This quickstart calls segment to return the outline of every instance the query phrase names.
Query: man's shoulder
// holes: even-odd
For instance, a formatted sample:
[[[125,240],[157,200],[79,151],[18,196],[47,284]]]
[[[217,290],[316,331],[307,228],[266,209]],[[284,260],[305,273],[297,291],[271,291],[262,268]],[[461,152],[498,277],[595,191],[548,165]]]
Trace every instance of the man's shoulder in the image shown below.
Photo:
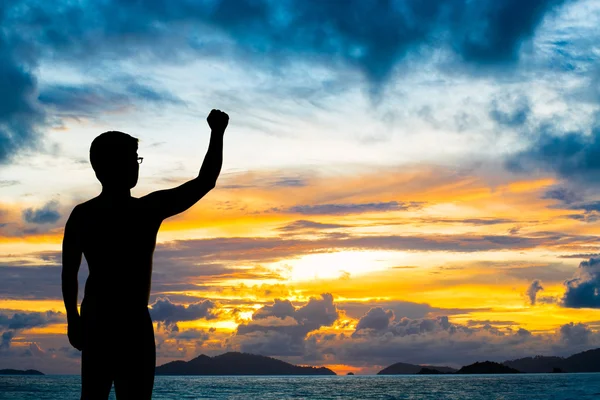
[[[78,204],[74,206],[74,207],[71,214],[73,215],[80,214],[85,214],[91,211],[95,208],[97,207],[97,203],[98,201],[96,196],[95,198],[93,198]]]

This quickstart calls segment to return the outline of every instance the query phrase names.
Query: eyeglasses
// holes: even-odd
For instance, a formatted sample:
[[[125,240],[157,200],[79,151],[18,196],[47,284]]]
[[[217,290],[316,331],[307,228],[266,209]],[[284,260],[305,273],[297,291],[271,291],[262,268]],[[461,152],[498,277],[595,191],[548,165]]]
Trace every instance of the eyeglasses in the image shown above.
[[[138,164],[142,164],[143,160],[143,157],[138,157],[137,160]]]

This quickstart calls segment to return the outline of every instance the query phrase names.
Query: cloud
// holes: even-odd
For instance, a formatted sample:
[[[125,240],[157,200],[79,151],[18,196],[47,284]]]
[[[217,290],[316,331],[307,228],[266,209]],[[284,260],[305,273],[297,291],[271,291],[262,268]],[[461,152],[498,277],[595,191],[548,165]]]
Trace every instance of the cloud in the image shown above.
[[[57,209],[59,205],[57,201],[50,201],[41,208],[37,209],[29,208],[25,209],[22,214],[23,220],[29,223],[38,224],[49,224],[57,222],[60,219],[61,215]]]
[[[239,325],[236,332],[236,336],[229,341],[229,345],[242,351],[265,355],[281,355],[296,356],[304,354],[306,335],[324,326],[331,326],[340,316],[332,294],[324,293],[321,298],[311,297],[305,305],[297,308],[288,300],[282,300],[276,299],[273,304],[264,306],[255,312],[252,321]]]
[[[18,312],[10,316],[8,314],[0,313],[0,327],[12,330],[19,330],[45,326],[58,323],[64,323],[66,318],[64,314],[60,312],[50,311],[44,312]]]
[[[118,81],[107,84],[103,84],[65,85],[49,85],[41,88],[38,100],[44,106],[51,107],[56,112],[72,115],[92,117],[99,114],[119,110],[125,107],[136,107],[142,104],[169,105],[167,104],[183,105],[183,101],[168,92],[155,89],[149,86],[133,82],[122,82]]]
[[[66,323],[66,314],[49,310],[45,312],[12,312],[11,315],[4,312],[0,312],[0,330],[3,330],[1,337],[0,350],[9,351],[11,346],[11,342],[18,331],[34,328],[43,327],[54,324],[62,324]]]
[[[574,277],[564,282],[566,289],[562,299],[562,303],[565,307],[574,308],[600,308],[600,259],[590,257],[589,261],[582,261]]]
[[[288,213],[295,213],[307,215],[342,215],[372,212],[397,211],[403,211],[420,209],[424,203],[418,202],[404,202],[391,201],[387,202],[365,203],[353,204],[355,203],[342,204],[303,205],[294,206],[283,209],[275,208],[270,210],[273,211]]]
[[[40,134],[36,126],[44,122],[45,116],[41,108],[37,107],[35,100],[36,80],[32,72],[35,63],[25,57],[21,57],[20,54],[27,54],[29,49],[26,41],[13,34],[7,34],[11,29],[3,31],[0,35],[0,93],[3,93],[0,97],[0,165],[10,162],[18,152],[24,149],[34,148],[38,145]],[[0,9],[0,23],[2,23],[2,13],[3,9]]]
[[[16,180],[0,180],[0,188],[4,187],[8,187],[13,186],[20,184],[20,181]]]
[[[217,306],[212,300],[204,300],[193,304],[185,305],[172,303],[168,298],[159,298],[156,302],[151,305],[150,313],[153,320],[164,324],[165,328],[172,330],[178,331],[177,322],[186,321],[192,321],[204,318],[209,320],[217,318]]]
[[[518,64],[523,43],[532,38],[545,17],[567,1],[562,0],[498,1],[491,0],[471,1],[372,1],[350,0],[346,3],[293,0],[282,2],[247,0],[219,0],[207,2],[172,2],[165,0],[138,2],[111,0],[100,2],[76,2],[61,0],[54,2],[16,0],[2,5],[0,21],[5,29],[0,39],[0,91],[4,94],[0,104],[0,163],[6,163],[22,149],[36,147],[40,138],[40,131],[47,121],[42,105],[52,105],[65,113],[102,111],[116,97],[101,88],[65,86],[42,91],[39,105],[36,98],[37,81],[32,71],[43,61],[83,68],[108,62],[114,65],[125,59],[147,62],[179,62],[201,58],[223,57],[277,72],[298,60],[309,60],[337,68],[344,67],[358,71],[365,77],[373,92],[378,92],[407,57],[428,61],[445,53],[453,64],[451,71],[495,72]],[[162,102],[166,97],[146,86],[127,88],[128,94],[144,101]],[[302,182],[289,181],[282,184],[296,186]],[[81,104],[74,101],[76,94],[84,100]],[[124,100],[117,94],[117,102]],[[108,103],[97,103],[104,98]]]
[[[287,300],[275,299],[273,305],[266,305],[257,310],[252,316],[253,320],[264,319],[264,318],[273,317],[284,319],[287,317],[293,317],[296,311],[296,309],[291,302],[292,301]]]
[[[305,220],[297,220],[281,227],[277,228],[277,230],[286,232],[290,232],[306,230],[317,230],[334,229],[348,227],[351,225],[336,224],[330,223],[322,223],[313,221]]]
[[[371,309],[362,317],[361,317],[356,327],[356,331],[363,329],[372,329],[380,331],[388,328],[389,324],[394,318],[394,314],[392,310],[385,311],[380,307],[376,307]]]
[[[538,133],[531,145],[524,150],[512,155],[507,159],[506,164],[508,169],[515,172],[538,171],[546,171],[554,173],[562,178],[579,182],[597,182],[600,175],[600,122],[596,121],[593,125],[589,134],[583,131],[561,132],[558,126],[547,124],[538,127]]]
[[[462,219],[440,218],[420,218],[419,221],[426,223],[438,223],[465,224],[478,226],[483,225],[492,225],[512,223],[518,222],[515,220],[503,218],[468,218]]]
[[[293,177],[283,177],[279,179],[278,179],[273,182],[272,181],[272,186],[277,187],[306,187],[308,184],[307,180],[303,178]]]
[[[537,293],[542,290],[543,290],[540,280],[536,279],[532,281],[532,282],[526,291],[526,293],[530,300],[531,305],[535,305]]]
[[[588,326],[581,324],[566,324],[553,333],[542,333],[534,334],[523,328],[516,329],[507,323],[495,324],[491,321],[479,326],[467,326],[453,323],[445,315],[437,318],[423,318],[415,319],[403,318],[399,321],[392,321],[386,329],[360,329],[350,336],[339,334],[325,341],[325,333],[316,333],[310,336],[317,338],[312,342],[306,341],[314,346],[308,350],[327,355],[327,361],[331,363],[346,363],[351,365],[372,368],[376,366],[384,367],[397,362],[424,364],[447,365],[457,367],[479,361],[488,360],[500,362],[510,359],[539,355],[569,355],[600,344],[600,335],[590,331]]]
[[[585,324],[579,323],[575,324],[572,322],[561,326],[559,331],[560,333],[561,340],[567,344],[582,345],[587,345],[590,341],[591,335],[592,333],[589,328]]]
[[[582,196],[578,193],[568,188],[557,186],[559,187],[554,187],[545,192],[542,198],[545,199],[551,199],[558,200],[563,203],[568,205],[573,203],[582,201],[583,200]]]
[[[516,99],[511,101],[503,98],[502,102],[495,98],[491,103],[489,114],[490,118],[501,126],[508,127],[520,127],[526,123],[531,111],[528,99],[526,96],[521,96]],[[510,108],[506,109],[506,104],[510,104]]]
[[[188,341],[191,340],[202,343],[210,338],[209,333],[203,330],[195,329],[189,329],[181,332],[175,331],[171,333],[170,337],[180,340]]]
[[[2,333],[0,345],[0,350],[6,350],[10,348],[11,341],[14,336],[14,331],[6,331]]]

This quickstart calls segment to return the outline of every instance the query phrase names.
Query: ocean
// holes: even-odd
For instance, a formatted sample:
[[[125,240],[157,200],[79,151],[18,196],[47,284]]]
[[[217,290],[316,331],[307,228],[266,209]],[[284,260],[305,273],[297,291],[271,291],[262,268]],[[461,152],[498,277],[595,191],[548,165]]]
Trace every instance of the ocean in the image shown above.
[[[258,399],[262,400],[299,399],[383,399],[387,400],[406,399],[437,399],[476,400],[480,399],[507,400],[527,399],[560,400],[571,399],[575,400],[600,399],[600,373],[579,373],[571,374],[455,375],[314,376],[156,376],[153,396],[154,400],[173,399],[233,399],[238,400]],[[21,400],[53,399],[58,400],[79,399],[80,377],[73,375],[47,375],[43,376],[0,376],[0,399]],[[110,398],[115,399],[113,390]]]

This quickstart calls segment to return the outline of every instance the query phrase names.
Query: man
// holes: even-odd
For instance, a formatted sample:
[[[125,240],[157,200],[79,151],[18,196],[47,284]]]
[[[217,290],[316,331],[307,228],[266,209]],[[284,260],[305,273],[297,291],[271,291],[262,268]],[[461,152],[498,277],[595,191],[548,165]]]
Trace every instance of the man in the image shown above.
[[[62,288],[68,323],[68,337],[71,344],[82,352],[82,399],[107,399],[113,383],[118,399],[151,399],[156,357],[153,325],[148,309],[151,286],[152,261],[158,230],[163,220],[188,209],[215,187],[222,165],[223,137],[229,118],[225,112],[213,109],[207,118],[211,133],[209,147],[197,177],[173,189],[156,191],[140,198],[131,197],[130,191],[137,183],[141,158],[137,155],[138,140],[125,133],[116,131],[105,132],[93,140],[90,150],[90,161],[97,177],[103,186],[98,196],[75,207],[66,223],[63,242]],[[80,312],[77,307],[78,282],[77,277],[83,253],[90,268]]]

